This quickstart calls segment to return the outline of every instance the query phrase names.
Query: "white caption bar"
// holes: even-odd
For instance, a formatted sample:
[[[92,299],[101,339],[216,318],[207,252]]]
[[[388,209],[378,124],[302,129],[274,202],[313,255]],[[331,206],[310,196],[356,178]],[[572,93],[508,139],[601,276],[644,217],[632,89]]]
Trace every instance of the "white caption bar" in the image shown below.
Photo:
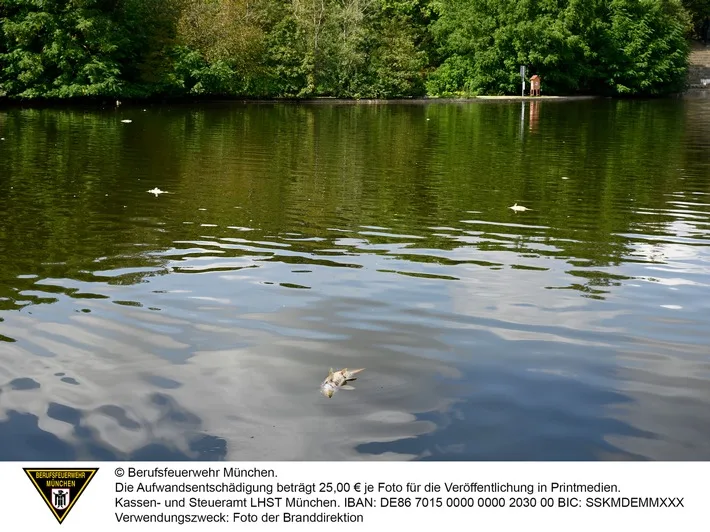
[[[145,530],[158,524],[161,530],[206,529],[211,528],[261,530],[325,529],[329,525],[345,526],[347,530],[401,530],[405,527],[463,527],[469,530],[558,530],[639,529],[647,531],[691,529],[704,522],[709,493],[706,480],[710,475],[710,463],[597,462],[581,463],[557,462],[483,462],[338,462],[161,463],[143,462],[1,463],[0,504],[5,529],[63,526],[65,530]]]

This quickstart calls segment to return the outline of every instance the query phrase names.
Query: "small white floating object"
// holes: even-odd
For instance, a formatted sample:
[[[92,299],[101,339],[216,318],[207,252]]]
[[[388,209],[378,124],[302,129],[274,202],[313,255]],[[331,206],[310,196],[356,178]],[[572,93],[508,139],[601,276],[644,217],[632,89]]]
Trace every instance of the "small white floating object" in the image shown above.
[[[156,197],[161,194],[168,193],[156,187],[148,191],[146,192],[148,192],[155,195]]]
[[[129,119],[124,119],[120,121],[123,123],[130,123],[133,121]]]
[[[524,211],[533,210],[528,208],[523,206],[519,206],[516,201],[516,203],[513,206],[509,207],[511,209],[516,212],[520,212]]]

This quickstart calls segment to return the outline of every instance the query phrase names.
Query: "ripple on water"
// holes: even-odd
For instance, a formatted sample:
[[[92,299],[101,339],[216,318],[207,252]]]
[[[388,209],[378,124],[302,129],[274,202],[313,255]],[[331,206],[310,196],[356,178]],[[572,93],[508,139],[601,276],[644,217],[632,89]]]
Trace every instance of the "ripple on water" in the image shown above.
[[[707,459],[710,367],[707,358],[710,305],[710,226],[704,137],[694,138],[710,118],[702,108],[642,102],[643,114],[622,102],[595,102],[595,106],[539,107],[539,120],[518,137],[519,106],[364,107],[289,106],[174,109],[149,124],[150,137],[116,137],[97,116],[63,111],[21,115],[26,156],[2,158],[0,170],[14,192],[0,195],[0,244],[5,250],[0,265],[0,459],[528,459]],[[329,367],[366,367],[352,389],[325,400],[317,390]],[[68,159],[64,143],[45,142],[47,127],[59,130],[81,121],[70,135],[88,149]],[[172,194],[157,198],[145,193],[147,180]],[[653,153],[642,131],[668,149]],[[434,119],[424,132],[419,126],[423,110]],[[507,208],[517,201],[533,210],[518,214]]]

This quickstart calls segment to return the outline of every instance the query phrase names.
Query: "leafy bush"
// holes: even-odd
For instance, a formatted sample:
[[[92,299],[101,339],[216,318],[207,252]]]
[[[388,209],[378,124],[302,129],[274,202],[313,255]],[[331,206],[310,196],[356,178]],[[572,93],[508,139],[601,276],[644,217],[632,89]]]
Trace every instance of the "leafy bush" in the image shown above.
[[[207,96],[297,97],[328,96],[366,98],[520,93],[519,65],[527,65],[529,74],[541,74],[545,94],[657,95],[682,90],[686,79],[689,30],[710,15],[708,0],[682,0],[688,9],[678,0],[0,0],[0,97],[24,98],[129,97],[202,95]]]

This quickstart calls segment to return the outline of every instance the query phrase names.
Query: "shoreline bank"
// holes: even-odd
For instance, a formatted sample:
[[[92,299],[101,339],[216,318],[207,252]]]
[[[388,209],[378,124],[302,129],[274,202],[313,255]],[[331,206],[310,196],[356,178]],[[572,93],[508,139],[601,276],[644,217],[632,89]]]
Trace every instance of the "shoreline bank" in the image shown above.
[[[75,98],[63,100],[51,99],[16,100],[0,97],[0,109],[25,108],[39,109],[48,108],[78,108],[113,109],[137,107],[150,107],[204,105],[274,105],[278,104],[303,105],[409,105],[458,104],[504,102],[573,102],[599,100],[621,100],[625,101],[642,100],[666,100],[703,97],[708,90],[691,89],[686,92],[654,97],[618,97],[595,95],[577,95],[563,96],[549,95],[535,96],[505,95],[452,98],[427,98],[357,99],[326,97],[304,98],[270,98],[192,97],[125,99],[103,98]],[[120,105],[115,104],[120,100]]]
[[[419,105],[442,104],[462,104],[496,102],[529,101],[564,102],[610,99],[608,97],[592,95],[556,96],[521,96],[506,95],[502,96],[484,96],[453,98],[414,98],[370,99],[366,98],[358,99],[326,97],[302,98],[259,98],[203,97],[148,98],[134,99],[110,98],[75,98],[63,100],[47,99],[19,100],[0,98],[0,109],[23,108],[41,109],[46,108],[81,108],[112,109],[142,107],[185,106],[192,105],[275,105],[279,104],[298,105]]]

